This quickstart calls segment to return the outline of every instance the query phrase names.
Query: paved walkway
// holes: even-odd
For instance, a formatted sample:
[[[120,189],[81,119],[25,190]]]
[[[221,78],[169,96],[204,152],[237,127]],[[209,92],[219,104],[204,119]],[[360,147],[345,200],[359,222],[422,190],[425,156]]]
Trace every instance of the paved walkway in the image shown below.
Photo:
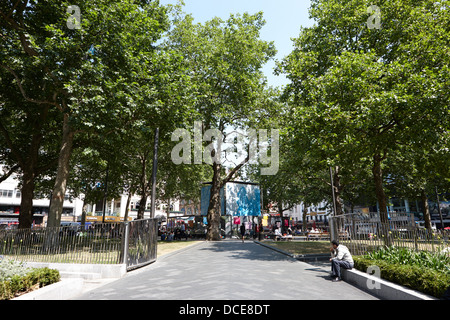
[[[161,257],[153,264],[129,273],[123,278],[87,292],[75,299],[116,300],[156,300],[160,299],[177,300],[314,300],[322,299],[345,300],[372,300],[376,298],[344,282],[333,283],[329,278],[329,267],[304,263],[249,241],[244,243],[237,241],[223,241],[219,242],[202,242],[179,252]]]

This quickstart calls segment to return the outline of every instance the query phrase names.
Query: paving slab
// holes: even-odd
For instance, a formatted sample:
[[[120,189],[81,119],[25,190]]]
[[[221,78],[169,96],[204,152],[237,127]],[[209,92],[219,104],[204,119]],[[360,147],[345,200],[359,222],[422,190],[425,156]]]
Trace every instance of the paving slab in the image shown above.
[[[131,272],[120,279],[84,293],[73,299],[80,300],[325,300],[376,300],[377,298],[343,281],[335,283],[329,279],[329,267],[323,264],[319,265],[314,265],[302,262],[249,241],[244,243],[240,241],[221,241],[219,242],[204,242],[166,257],[159,258],[157,262],[143,268]]]

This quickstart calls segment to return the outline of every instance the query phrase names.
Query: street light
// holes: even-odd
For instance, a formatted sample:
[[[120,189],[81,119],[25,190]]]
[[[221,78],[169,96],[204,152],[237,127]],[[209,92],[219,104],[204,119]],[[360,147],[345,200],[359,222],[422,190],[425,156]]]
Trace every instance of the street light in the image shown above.
[[[333,171],[331,165],[330,167],[330,177],[332,193],[333,205],[333,216],[331,220],[330,218],[330,240],[338,240],[337,235],[338,235],[337,232],[336,228],[337,224],[336,217],[336,203],[334,186],[333,177]]]
[[[441,229],[444,229],[445,226],[444,226],[442,214],[440,207],[440,202],[438,192],[437,186],[435,187],[437,202],[437,207],[440,218],[441,225]]]
[[[155,218],[155,208],[156,202],[155,204],[156,198],[156,184],[157,166],[158,154],[159,134],[159,128],[156,128],[155,132],[154,147],[153,160],[152,181],[151,205],[151,218]]]

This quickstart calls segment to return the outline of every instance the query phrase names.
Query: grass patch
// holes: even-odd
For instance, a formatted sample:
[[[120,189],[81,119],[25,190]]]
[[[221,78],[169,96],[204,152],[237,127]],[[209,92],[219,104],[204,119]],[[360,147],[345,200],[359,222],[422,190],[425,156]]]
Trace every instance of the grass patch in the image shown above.
[[[330,253],[331,246],[329,241],[302,241],[298,242],[290,241],[282,242],[280,241],[276,242],[268,241],[264,241],[263,243],[288,252],[292,254],[298,255],[303,254],[317,254]]]
[[[57,254],[15,255],[14,257],[18,260],[33,262],[44,262],[85,264],[83,263],[100,264],[114,264],[121,263],[121,255],[118,250],[101,252],[93,252],[89,250],[83,251],[72,252]],[[165,241],[158,241],[157,253],[157,257],[159,257],[166,254],[183,248],[199,241],[173,241],[169,242]]]
[[[159,257],[174,251],[187,247],[196,243],[198,243],[198,241],[191,241],[187,240],[189,241],[169,241],[171,242],[163,241],[158,241],[157,253],[157,257]]]

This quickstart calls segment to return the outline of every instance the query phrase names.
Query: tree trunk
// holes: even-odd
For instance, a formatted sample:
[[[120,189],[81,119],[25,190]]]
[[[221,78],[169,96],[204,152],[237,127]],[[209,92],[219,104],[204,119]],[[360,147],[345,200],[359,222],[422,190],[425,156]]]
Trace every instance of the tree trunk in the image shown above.
[[[147,195],[145,191],[144,191],[141,196],[140,203],[139,201],[139,206],[137,215],[137,219],[140,220],[144,219],[146,205],[147,203]]]
[[[69,115],[64,113],[63,130],[63,136],[59,155],[57,173],[54,186],[47,224],[48,227],[59,227],[60,225],[63,208],[64,199],[70,170],[69,165],[73,146],[74,132],[69,123]]]
[[[302,232],[306,232],[307,230],[307,212],[309,204],[305,202],[304,205],[302,215]]]
[[[250,154],[249,150],[246,158],[238,165],[229,171],[228,175],[223,179],[221,179],[220,175],[222,167],[221,163],[217,161],[216,157],[216,152],[220,152],[220,146],[218,150],[213,150],[211,153],[212,158],[213,178],[210,194],[210,199],[207,216],[208,223],[207,230],[207,234],[206,239],[209,241],[216,241],[221,240],[220,229],[221,212],[220,211],[220,192],[221,188],[225,186],[225,184],[231,180],[236,173],[241,169],[243,165],[249,161]],[[224,127],[222,123],[219,126],[220,133],[224,131]],[[219,141],[220,144],[224,141]],[[217,158],[220,159],[220,156]]]
[[[33,220],[33,200],[34,196],[35,180],[38,175],[38,167],[37,169],[39,154],[39,150],[42,138],[40,123],[34,127],[35,131],[32,138],[28,155],[25,161],[21,161],[21,168],[23,172],[22,178],[21,201],[19,220],[19,229],[26,229],[31,228]]]
[[[128,195],[126,205],[124,218],[124,222],[127,222],[128,221],[129,209],[130,204],[132,195],[133,193],[130,188]]]
[[[283,215],[283,210],[282,203],[280,200],[277,204],[278,210],[278,212],[280,216],[281,226],[281,230],[282,234],[286,233],[287,232],[285,226],[285,219]]]
[[[343,202],[341,196],[343,187],[340,180],[340,168],[339,166],[335,166],[335,168],[333,176],[333,181],[335,193],[336,207],[336,216],[342,215],[344,213],[343,208]]]
[[[83,231],[85,230],[86,220],[86,196],[84,196],[82,207],[81,225]]]
[[[141,193],[141,197],[138,210],[137,217],[138,220],[144,219],[145,209],[147,201],[148,194],[147,191],[147,175],[146,170],[147,168],[146,163],[148,155],[146,152],[141,158],[141,172],[140,181]]]
[[[206,240],[211,241],[219,241],[220,239],[219,224],[220,226],[220,171],[221,165],[214,162],[212,165],[213,167],[213,179],[211,188],[210,193],[210,198],[207,216],[208,223]]]
[[[376,195],[380,209],[380,218],[381,226],[380,231],[382,236],[384,240],[384,244],[387,246],[391,246],[391,240],[389,234],[389,222],[387,210],[387,201],[383,186],[383,181],[381,164],[383,159],[379,154],[375,154],[373,158],[373,167],[372,169],[375,186]]]
[[[29,146],[29,147],[23,155],[20,150],[25,146],[19,143],[16,146],[11,139],[7,129],[0,123],[0,133],[4,136],[6,143],[12,154],[14,161],[16,164],[10,168],[10,170],[0,177],[0,182],[5,180],[20,168],[22,171],[22,178],[21,201],[19,219],[19,228],[26,229],[31,227],[33,220],[33,201],[35,184],[35,180],[46,168],[38,168],[38,161],[40,154],[40,148],[43,137],[43,127],[46,122],[49,108],[48,105],[43,107],[39,116],[35,115],[27,114],[30,119],[34,118],[32,132],[33,132],[30,143],[24,143]]]
[[[167,210],[166,215],[167,213],[167,218],[169,217],[171,209],[170,206],[171,208],[171,201],[170,196],[167,200]],[[194,210],[193,214],[195,215],[195,209]],[[194,208],[195,208],[195,204],[194,203]]]
[[[35,176],[32,168],[26,168],[28,169],[23,171],[22,181],[21,196],[20,212],[19,219],[19,229],[27,229],[31,228],[32,224],[33,214],[33,203],[35,183]]]
[[[426,193],[424,189],[422,189],[421,192],[421,199],[423,208],[423,212],[425,224],[426,229],[430,232],[432,232],[431,218],[429,209],[428,200]]]

